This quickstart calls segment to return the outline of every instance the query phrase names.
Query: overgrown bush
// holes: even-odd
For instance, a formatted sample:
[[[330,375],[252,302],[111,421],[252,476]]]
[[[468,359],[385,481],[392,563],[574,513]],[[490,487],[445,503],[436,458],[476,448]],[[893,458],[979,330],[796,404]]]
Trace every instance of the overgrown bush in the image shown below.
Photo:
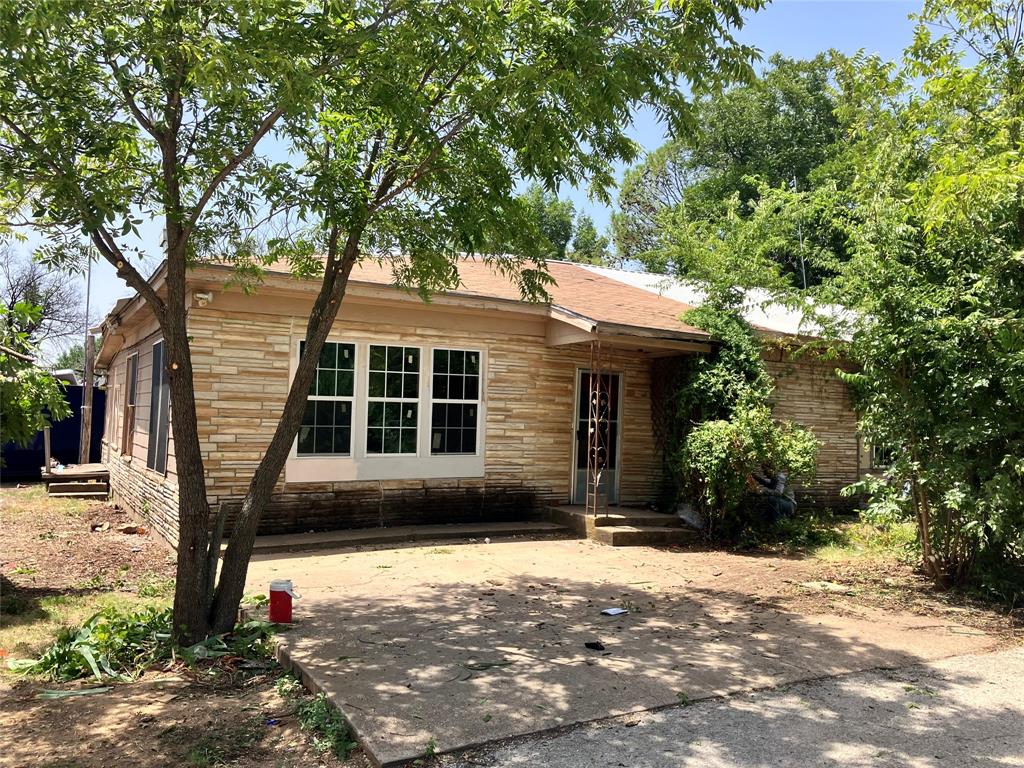
[[[708,331],[720,342],[713,353],[697,359],[682,378],[675,399],[676,419],[666,450],[667,476],[673,478],[674,486],[667,495],[673,506],[681,501],[695,506],[706,524],[706,533],[713,538],[735,540],[744,529],[767,517],[752,486],[755,474],[771,478],[786,472],[788,483],[812,478],[815,472],[819,443],[812,433],[801,426],[773,418],[770,402],[773,385],[762,358],[761,342],[742,315],[742,293],[731,286],[713,286],[704,305],[686,314],[683,320]]]
[[[814,475],[819,444],[812,432],[793,423],[774,419],[769,406],[759,402],[742,402],[729,419],[709,421],[696,425],[690,432],[683,447],[682,458],[694,502],[703,514],[709,535],[732,539],[755,520],[760,507],[752,491],[750,478],[757,473],[770,478],[786,472],[789,482],[810,479]]]

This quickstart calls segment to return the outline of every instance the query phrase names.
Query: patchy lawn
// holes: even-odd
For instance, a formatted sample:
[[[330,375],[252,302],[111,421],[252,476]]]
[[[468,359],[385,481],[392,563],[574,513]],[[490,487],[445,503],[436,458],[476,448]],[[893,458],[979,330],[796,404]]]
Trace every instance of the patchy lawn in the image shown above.
[[[5,668],[0,676],[0,764],[77,768],[196,766],[244,765],[259,768],[320,765],[359,768],[368,764],[358,751],[344,761],[336,759],[314,734],[302,729],[300,721],[317,720],[317,712],[300,718],[299,711],[314,698],[296,688],[274,663],[232,662],[196,671],[180,665],[149,671],[136,682],[117,684],[87,680],[65,685],[16,676]],[[0,658],[36,657],[64,627],[74,627],[108,605],[128,609],[167,605],[173,593],[174,552],[128,513],[111,505],[85,501],[47,498],[43,486],[3,487],[0,535],[4,543],[0,572]],[[99,692],[53,699],[44,691],[78,692],[99,687]]]

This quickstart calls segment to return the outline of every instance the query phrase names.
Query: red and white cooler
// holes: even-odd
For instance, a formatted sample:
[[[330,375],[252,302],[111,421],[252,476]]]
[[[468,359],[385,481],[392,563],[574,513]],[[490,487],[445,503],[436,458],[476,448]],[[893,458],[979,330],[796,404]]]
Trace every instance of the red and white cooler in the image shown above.
[[[292,622],[292,600],[300,598],[294,591],[292,581],[284,579],[278,579],[270,583],[269,622],[285,624]]]

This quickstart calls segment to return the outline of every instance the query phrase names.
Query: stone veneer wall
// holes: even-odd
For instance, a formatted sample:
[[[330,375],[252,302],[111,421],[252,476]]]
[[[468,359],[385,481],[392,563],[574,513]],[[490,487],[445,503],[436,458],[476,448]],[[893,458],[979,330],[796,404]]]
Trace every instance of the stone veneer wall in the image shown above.
[[[167,475],[160,474],[146,467],[149,438],[148,434],[152,375],[152,345],[161,338],[155,330],[155,322],[142,323],[127,340],[126,344],[114,357],[108,367],[109,392],[102,458],[110,473],[111,494],[114,501],[142,516],[171,544],[177,543],[178,493],[174,456],[173,437],[169,437]],[[122,454],[121,449],[125,415],[126,361],[134,352],[139,355],[133,448],[129,454]]]
[[[302,483],[279,481],[271,505],[262,518],[260,533],[384,525],[526,519],[553,502],[568,502],[570,494],[576,370],[589,365],[589,348],[547,347],[539,322],[532,333],[523,331],[523,324],[510,323],[508,332],[463,317],[443,323],[445,309],[418,309],[419,322],[388,322],[395,314],[380,306],[372,314],[373,321],[342,316],[332,333],[332,339],[462,347],[486,350],[485,409],[485,478],[462,478]],[[289,385],[290,356],[305,325],[303,316],[218,309],[215,302],[204,309],[192,308],[189,326],[193,341],[196,396],[211,504],[224,503],[235,510],[277,422]],[[653,500],[659,467],[650,424],[649,359],[641,353],[608,354],[607,368],[624,373],[620,487],[621,503],[638,505]],[[364,319],[370,314],[352,307],[348,312]]]
[[[823,359],[813,354],[792,357],[785,350],[776,347],[765,352],[766,365],[777,385],[773,396],[774,412],[777,417],[791,420],[812,430],[822,443],[819,455],[817,478],[800,492],[817,505],[846,510],[856,506],[858,500],[841,496],[841,488],[861,479],[861,449],[856,417],[846,385],[836,375],[837,361]]]

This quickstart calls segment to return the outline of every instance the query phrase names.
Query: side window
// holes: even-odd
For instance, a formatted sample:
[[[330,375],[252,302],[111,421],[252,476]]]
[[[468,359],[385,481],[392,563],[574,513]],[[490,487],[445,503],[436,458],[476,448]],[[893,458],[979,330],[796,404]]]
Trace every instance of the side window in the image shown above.
[[[312,455],[350,455],[352,426],[355,367],[355,344],[326,342],[319,358],[315,377],[307,399],[306,408],[297,438],[297,454],[301,456]],[[300,345],[300,356],[304,353],[304,340]]]
[[[155,471],[166,474],[167,468],[167,457],[169,426],[169,382],[164,352],[164,344],[161,340],[153,345],[152,354],[152,385],[150,405],[149,432],[149,442],[147,458],[147,466]]]
[[[126,361],[126,373],[125,380],[123,417],[121,441],[121,452],[128,455],[132,453],[134,442],[135,417],[137,390],[138,360],[138,353],[129,356]]]
[[[433,354],[431,419],[431,455],[458,454],[475,454],[477,449],[480,396],[480,365],[481,353],[476,350],[446,349],[434,349]]]

